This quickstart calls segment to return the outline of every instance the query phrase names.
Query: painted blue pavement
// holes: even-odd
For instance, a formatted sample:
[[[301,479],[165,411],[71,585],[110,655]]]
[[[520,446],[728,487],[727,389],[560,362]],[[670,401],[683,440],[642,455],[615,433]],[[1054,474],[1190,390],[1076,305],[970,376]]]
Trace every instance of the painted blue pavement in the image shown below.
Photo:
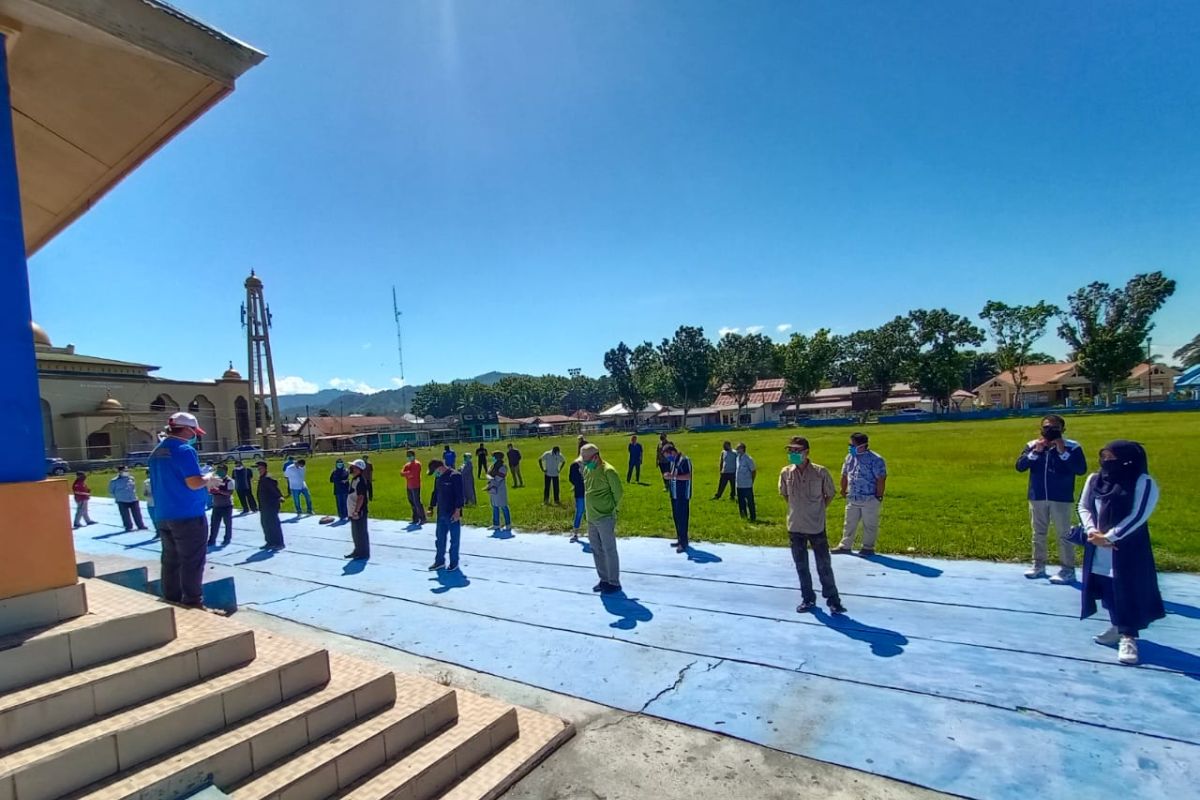
[[[1171,614],[1147,631],[1139,669],[1118,666],[1113,651],[1089,640],[1107,625],[1101,620],[1078,621],[1078,589],[1025,581],[1016,565],[905,559],[839,557],[834,566],[850,616],[796,615],[795,574],[787,550],[701,543],[686,560],[655,539],[620,539],[625,594],[601,598],[588,591],[595,578],[590,555],[560,536],[520,533],[502,540],[481,529],[464,529],[461,573],[427,573],[432,556],[432,524],[413,532],[402,522],[372,521],[372,561],[346,562],[350,531],[305,518],[284,526],[289,549],[279,553],[258,550],[262,532],[254,515],[235,518],[234,545],[209,550],[210,577],[236,577],[239,603],[264,612],[624,709],[644,712],[792,752],[967,796],[1004,797],[1033,792],[1056,798],[1090,791],[1106,793],[1123,781],[1140,797],[1191,796],[1200,774],[1200,576],[1172,574],[1161,581]],[[78,552],[157,559],[156,543],[118,531],[115,505],[97,500],[93,511],[104,524],[75,532]]]

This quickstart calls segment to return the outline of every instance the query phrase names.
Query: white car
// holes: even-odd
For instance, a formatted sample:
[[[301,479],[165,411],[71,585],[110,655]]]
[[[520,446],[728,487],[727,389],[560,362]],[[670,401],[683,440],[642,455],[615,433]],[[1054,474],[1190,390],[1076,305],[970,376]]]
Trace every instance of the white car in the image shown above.
[[[236,460],[265,460],[265,453],[263,449],[257,445],[247,444],[243,444],[234,448],[229,452],[229,456]]]

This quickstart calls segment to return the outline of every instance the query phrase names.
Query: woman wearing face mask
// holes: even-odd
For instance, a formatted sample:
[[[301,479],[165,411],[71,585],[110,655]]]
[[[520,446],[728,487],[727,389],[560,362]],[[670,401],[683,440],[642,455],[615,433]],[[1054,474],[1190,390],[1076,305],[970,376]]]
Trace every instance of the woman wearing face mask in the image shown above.
[[[347,500],[350,490],[350,474],[342,459],[338,459],[329,479],[333,487],[339,521],[345,522],[348,518],[348,507]]]
[[[1138,663],[1137,640],[1139,631],[1166,615],[1159,589],[1147,522],[1158,500],[1159,488],[1148,473],[1147,458],[1143,446],[1133,441],[1118,440],[1109,443],[1100,452],[1100,472],[1088,475],[1077,510],[1085,533],[1081,619],[1095,614],[1098,599],[1110,615],[1111,628],[1094,638],[1098,644],[1118,645],[1118,662],[1128,665]]]
[[[508,489],[506,481],[508,470],[504,463],[504,455],[501,451],[497,451],[492,454],[493,463],[488,473],[487,490],[492,508],[493,522],[492,527],[497,531],[503,530],[500,526],[500,515],[502,510],[505,523],[505,529],[511,531],[511,517],[508,502]]]

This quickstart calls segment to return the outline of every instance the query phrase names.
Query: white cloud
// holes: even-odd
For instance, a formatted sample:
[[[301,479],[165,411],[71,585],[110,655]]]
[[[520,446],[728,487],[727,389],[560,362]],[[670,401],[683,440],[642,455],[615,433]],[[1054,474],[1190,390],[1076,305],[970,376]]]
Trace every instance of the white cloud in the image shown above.
[[[408,383],[404,378],[393,377],[389,380],[398,388],[408,385]]]
[[[745,328],[747,334],[755,334],[759,333],[764,329],[764,325],[756,325],[752,326],[749,326]]]
[[[287,376],[277,380],[276,385],[278,393],[282,395],[303,394],[309,394],[319,392],[319,387],[317,384],[296,376]]]
[[[785,333],[793,327],[792,324],[786,323],[781,323],[776,326],[776,331],[779,333]]]
[[[718,332],[719,336],[723,337],[727,334],[733,333],[735,334],[740,332],[740,328],[734,327],[721,327]]]
[[[373,394],[382,390],[375,388],[364,382],[354,379],[348,379],[335,377],[328,382],[331,388],[364,394]]]

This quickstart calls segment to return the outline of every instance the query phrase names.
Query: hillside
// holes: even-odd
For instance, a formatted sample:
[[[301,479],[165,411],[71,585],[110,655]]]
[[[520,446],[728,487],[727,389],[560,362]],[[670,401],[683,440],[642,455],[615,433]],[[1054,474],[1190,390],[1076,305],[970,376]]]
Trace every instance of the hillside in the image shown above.
[[[380,391],[371,395],[335,389],[325,389],[313,394],[284,395],[280,397],[281,413],[287,417],[304,416],[307,412],[316,415],[323,409],[336,416],[354,414],[397,415],[408,412],[413,398],[420,386],[406,386],[396,389]],[[472,378],[456,379],[453,383],[465,383],[476,382],[487,385],[493,385],[504,378],[523,374],[492,371]]]

